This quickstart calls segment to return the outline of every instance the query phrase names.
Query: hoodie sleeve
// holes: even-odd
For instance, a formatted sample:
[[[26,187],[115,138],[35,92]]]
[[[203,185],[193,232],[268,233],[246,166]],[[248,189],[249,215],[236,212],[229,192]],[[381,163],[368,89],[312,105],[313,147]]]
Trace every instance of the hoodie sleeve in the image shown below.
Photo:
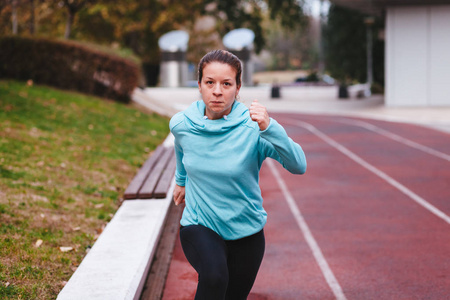
[[[183,158],[183,151],[181,147],[177,142],[175,138],[175,146],[176,164],[175,183],[180,186],[185,186],[186,176],[186,171],[182,162]]]
[[[307,165],[305,155],[300,145],[294,142],[287,134],[283,127],[275,120],[271,118],[268,128],[264,131],[260,131],[260,148],[262,152],[266,157],[270,157],[276,160],[288,171],[295,174],[305,174]]]
[[[186,176],[186,171],[184,167],[183,161],[183,157],[184,153],[182,148],[177,137],[178,135],[178,125],[182,124],[183,117],[182,113],[177,113],[179,114],[174,115],[170,121],[170,129],[175,138],[174,142],[174,146],[176,158],[176,164],[175,181],[177,185],[181,186],[185,186]]]

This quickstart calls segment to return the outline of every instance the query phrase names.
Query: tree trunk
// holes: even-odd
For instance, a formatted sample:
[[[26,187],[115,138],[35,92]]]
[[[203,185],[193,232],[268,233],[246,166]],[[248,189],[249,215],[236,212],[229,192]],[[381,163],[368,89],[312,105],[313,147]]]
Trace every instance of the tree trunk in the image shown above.
[[[76,1],[64,0],[64,4],[67,8],[68,12],[68,16],[66,24],[65,33],[64,37],[66,38],[64,39],[69,39],[71,34],[71,31],[74,20],[76,14],[84,5],[88,3],[87,0],[80,0]]]
[[[30,34],[33,35],[35,34],[35,7],[34,0],[29,0],[30,6],[30,13],[29,30]]]
[[[65,39],[69,39],[70,38],[71,30],[74,18],[75,13],[72,10],[68,9],[68,16],[66,24],[64,37]]]
[[[290,68],[290,51],[287,49],[286,48],[283,52],[284,67],[286,69]]]
[[[18,0],[11,0],[12,8],[12,33],[13,35],[17,35],[18,31],[17,14],[17,12]]]

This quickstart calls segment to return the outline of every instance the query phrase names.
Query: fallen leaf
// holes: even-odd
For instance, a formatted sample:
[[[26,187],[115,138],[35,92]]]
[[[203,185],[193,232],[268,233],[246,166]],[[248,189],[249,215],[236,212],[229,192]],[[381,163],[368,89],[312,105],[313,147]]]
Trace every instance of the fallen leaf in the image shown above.
[[[39,239],[35,242],[35,247],[39,248],[42,244],[43,242],[43,240]]]
[[[73,247],[60,247],[60,251],[63,252],[68,252],[73,250]]]
[[[101,228],[97,228],[96,231],[98,234],[101,234],[105,228],[106,226],[104,223]]]
[[[72,228],[73,231],[77,231],[81,230],[81,227],[76,227]]]
[[[5,287],[8,287],[10,284],[10,282],[6,282]]]
[[[96,204],[95,207],[96,208],[98,209],[103,207],[105,205],[102,203],[98,204]]]

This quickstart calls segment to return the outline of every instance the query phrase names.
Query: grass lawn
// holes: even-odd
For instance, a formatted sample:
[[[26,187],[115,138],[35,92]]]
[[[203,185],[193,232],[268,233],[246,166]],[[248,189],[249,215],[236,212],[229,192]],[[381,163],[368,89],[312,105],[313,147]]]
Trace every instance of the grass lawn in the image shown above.
[[[54,299],[79,264],[119,206],[123,192],[139,168],[156,146],[162,142],[169,132],[168,119],[155,114],[146,114],[131,106],[72,92],[67,92],[41,86],[28,86],[25,82],[9,81],[0,81],[0,299]]]

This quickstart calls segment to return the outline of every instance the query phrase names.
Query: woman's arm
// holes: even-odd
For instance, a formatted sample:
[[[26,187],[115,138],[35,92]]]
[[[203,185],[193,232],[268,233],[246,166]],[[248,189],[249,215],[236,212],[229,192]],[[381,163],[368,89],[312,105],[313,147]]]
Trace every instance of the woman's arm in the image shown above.
[[[285,169],[295,174],[302,174],[306,172],[307,163],[305,155],[300,145],[296,143],[290,138],[288,136],[284,128],[268,115],[266,108],[255,100],[249,109],[250,115],[253,121],[257,122],[260,129],[260,147],[266,157],[270,157],[281,163]]]
[[[173,195],[173,199],[176,205],[178,205],[185,202],[185,189],[186,175],[186,171],[184,167],[183,160],[184,153],[182,148],[177,137],[177,126],[181,124],[183,119],[183,114],[178,112],[170,121],[170,129],[175,138],[174,142],[174,146],[176,159],[176,164],[175,181],[176,185],[174,189]]]
[[[184,154],[182,149],[176,139],[175,140],[174,145],[176,160],[176,164],[175,181],[177,185],[185,187],[186,175],[186,170],[185,170],[183,162],[182,162]]]
[[[183,153],[182,149],[175,139],[175,151],[176,161],[177,167],[176,165],[175,180],[176,183],[173,194],[173,199],[175,203],[175,205],[178,205],[185,202],[185,188],[186,172],[184,166],[182,162],[183,157]]]

